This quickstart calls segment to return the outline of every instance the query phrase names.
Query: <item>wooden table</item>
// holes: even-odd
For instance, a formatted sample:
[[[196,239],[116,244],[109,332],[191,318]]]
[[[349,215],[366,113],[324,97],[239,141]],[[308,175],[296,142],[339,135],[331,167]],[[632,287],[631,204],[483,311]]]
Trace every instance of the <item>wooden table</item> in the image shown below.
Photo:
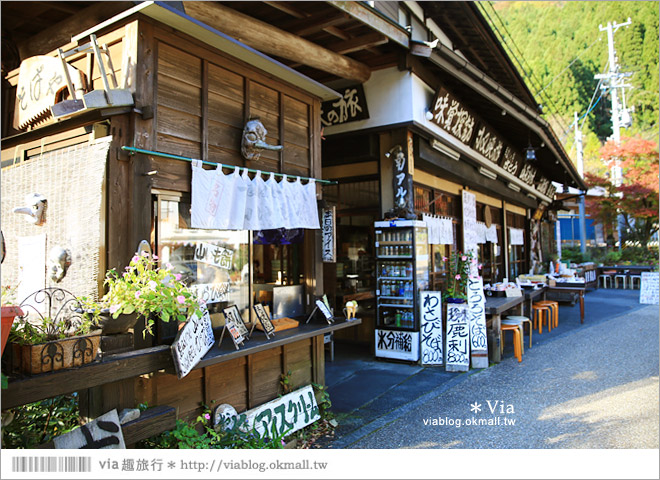
[[[580,315],[581,323],[584,323],[584,294],[587,287],[569,286],[561,286],[551,286],[547,287],[547,292],[557,292],[576,293],[579,295],[580,311]]]
[[[501,314],[506,311],[516,307],[522,310],[522,305],[525,299],[525,296],[515,297],[492,297],[486,296],[485,309],[485,313],[491,316],[491,320],[493,328],[498,336],[500,334],[501,326]],[[522,314],[522,311],[518,312]]]

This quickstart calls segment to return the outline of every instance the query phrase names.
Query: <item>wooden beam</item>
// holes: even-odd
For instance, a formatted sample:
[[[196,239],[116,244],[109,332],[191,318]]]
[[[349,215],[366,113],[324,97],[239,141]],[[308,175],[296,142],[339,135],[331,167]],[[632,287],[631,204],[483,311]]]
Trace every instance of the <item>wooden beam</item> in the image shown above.
[[[274,1],[265,1],[264,3],[296,18],[301,19],[311,17],[311,14],[297,8],[286,2]],[[340,29],[334,26],[329,26],[322,29],[323,31],[343,40],[348,40],[352,37]]]
[[[133,2],[97,2],[65,20],[49,27],[38,34],[18,44],[21,60],[37,55],[47,53],[71,42],[71,37],[111,17],[116,14],[133,6]]]
[[[345,54],[377,46],[388,43],[388,38],[378,32],[374,32],[362,36],[336,42],[327,45],[328,49],[340,54]]]
[[[318,14],[295,20],[281,27],[288,32],[299,36],[303,36],[320,31],[335,25],[346,22],[348,17],[340,11],[332,11],[332,15],[327,12],[322,12]]]
[[[373,11],[373,10],[363,5],[359,2],[351,1],[330,1],[329,4],[342,11],[348,14],[355,19],[363,23],[372,29],[384,35],[391,40],[409,49],[410,35],[405,29]]]
[[[297,62],[321,70],[332,73],[342,78],[353,80],[362,83],[369,79],[371,72],[368,66],[347,57],[335,53],[327,49],[261,21],[214,2],[185,2],[184,7],[188,15],[209,25],[266,54],[273,55]]]

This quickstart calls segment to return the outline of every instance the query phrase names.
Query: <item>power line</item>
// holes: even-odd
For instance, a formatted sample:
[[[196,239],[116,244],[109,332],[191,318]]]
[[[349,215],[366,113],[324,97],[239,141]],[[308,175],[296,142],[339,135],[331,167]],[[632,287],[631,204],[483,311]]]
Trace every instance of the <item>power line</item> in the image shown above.
[[[554,81],[573,65],[580,57],[583,54],[588,50],[596,43],[601,40],[601,36],[599,34],[599,37],[590,45],[585,49],[577,56],[573,59],[573,61],[551,80],[539,93],[541,93],[547,89]]]

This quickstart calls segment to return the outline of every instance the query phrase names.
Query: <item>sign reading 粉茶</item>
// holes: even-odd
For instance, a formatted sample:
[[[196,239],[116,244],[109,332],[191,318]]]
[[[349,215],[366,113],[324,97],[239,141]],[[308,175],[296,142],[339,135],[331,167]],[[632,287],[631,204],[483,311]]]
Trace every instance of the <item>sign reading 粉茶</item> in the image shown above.
[[[322,214],[321,228],[322,232],[322,258],[324,263],[332,263],[336,262],[336,243],[335,212],[335,208],[334,206],[328,209],[323,209]]]
[[[487,368],[489,364],[488,361],[488,354],[485,311],[485,297],[483,289],[483,278],[470,276],[468,279],[467,289],[468,301],[468,310],[470,337],[471,362],[473,368]]]
[[[420,314],[420,353],[422,365],[441,365],[444,363],[443,346],[443,333],[442,310],[441,292],[424,291],[420,293],[420,302],[419,306]]]
[[[659,305],[659,272],[642,272],[641,275],[640,298],[639,302],[642,304],[648,304]]]
[[[190,318],[177,334],[175,339],[171,346],[171,350],[176,371],[179,378],[182,378],[189,373],[212,347],[215,341],[209,312],[205,309],[201,318],[194,314]]]
[[[470,346],[469,341],[469,329],[468,306],[464,304],[453,304],[449,303],[447,307],[447,321],[446,344],[446,371],[468,371],[470,363],[469,350]]]

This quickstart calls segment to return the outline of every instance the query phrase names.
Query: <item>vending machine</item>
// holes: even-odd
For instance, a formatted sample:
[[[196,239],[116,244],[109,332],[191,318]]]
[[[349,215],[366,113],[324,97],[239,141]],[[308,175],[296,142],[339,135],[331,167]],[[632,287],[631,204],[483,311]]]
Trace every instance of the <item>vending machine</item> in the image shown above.
[[[419,292],[428,289],[429,267],[429,257],[427,231],[425,223],[417,220],[400,220],[375,222],[376,252],[376,310],[375,357],[410,361],[415,362],[419,360],[419,330],[420,323]]]

